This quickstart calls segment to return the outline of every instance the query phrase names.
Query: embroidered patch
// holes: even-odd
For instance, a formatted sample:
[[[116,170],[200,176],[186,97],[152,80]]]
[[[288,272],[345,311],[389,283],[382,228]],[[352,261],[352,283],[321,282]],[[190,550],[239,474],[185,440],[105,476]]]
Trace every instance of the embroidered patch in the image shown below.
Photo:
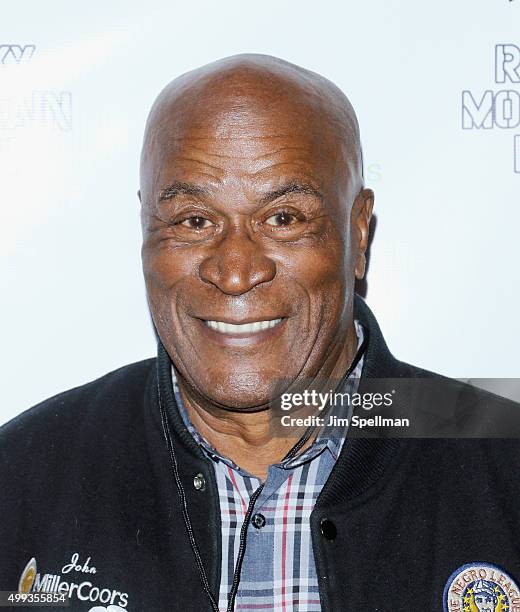
[[[445,587],[443,596],[444,612],[520,612],[520,590],[516,582],[502,569],[492,564],[480,562],[474,562],[459,567],[450,577]]]

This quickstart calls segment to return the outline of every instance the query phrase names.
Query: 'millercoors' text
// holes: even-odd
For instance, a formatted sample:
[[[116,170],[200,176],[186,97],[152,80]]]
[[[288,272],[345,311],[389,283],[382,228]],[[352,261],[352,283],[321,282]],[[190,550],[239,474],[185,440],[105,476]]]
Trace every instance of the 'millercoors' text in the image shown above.
[[[84,574],[94,574],[98,573],[95,567],[90,565],[90,556],[83,562],[79,562],[79,553],[74,553],[71,558],[70,562],[63,566],[60,574],[46,573],[42,574],[38,572],[36,573],[32,587],[32,592],[44,592],[65,594],[70,598],[75,597],[81,601],[98,602],[102,604],[118,606],[122,608],[126,608],[128,601],[128,593],[102,586],[97,586],[90,580],[71,580],[68,575],[74,572]],[[62,575],[65,574],[67,579]]]

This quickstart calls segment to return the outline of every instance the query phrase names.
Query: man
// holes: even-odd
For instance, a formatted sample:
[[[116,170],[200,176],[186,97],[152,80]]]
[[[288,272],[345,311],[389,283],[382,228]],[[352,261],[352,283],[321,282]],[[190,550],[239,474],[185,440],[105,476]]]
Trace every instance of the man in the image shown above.
[[[146,128],[141,161],[142,259],[150,307],[159,339],[158,357],[127,366],[91,383],[54,397],[15,419],[1,430],[2,472],[0,589],[64,594],[73,610],[101,611],[232,610],[413,610],[464,609],[457,599],[467,579],[509,582],[507,596],[513,607],[516,587],[512,576],[520,571],[517,442],[513,440],[400,440],[383,435],[345,438],[347,427],[320,429],[297,424],[286,432],[273,428],[278,395],[308,387],[321,392],[331,380],[335,389],[357,393],[379,379],[442,381],[437,376],[396,360],[388,350],[372,313],[354,291],[355,280],[363,278],[374,195],[363,183],[359,130],[353,109],[343,93],[325,78],[276,58],[242,54],[180,76],[163,90],[152,108]],[[434,404],[431,413],[408,383],[402,389],[401,407],[447,421],[452,406]],[[463,412],[472,408],[475,397],[451,381]]]
[[[474,603],[479,612],[494,611],[498,602],[497,594],[495,591],[495,585],[486,581],[480,580],[473,587],[473,597]]]

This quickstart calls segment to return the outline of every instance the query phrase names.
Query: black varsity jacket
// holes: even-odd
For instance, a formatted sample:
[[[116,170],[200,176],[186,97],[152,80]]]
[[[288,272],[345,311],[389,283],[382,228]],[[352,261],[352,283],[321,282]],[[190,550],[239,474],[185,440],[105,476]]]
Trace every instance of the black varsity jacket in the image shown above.
[[[44,591],[65,596],[73,612],[134,612],[206,612],[212,609],[203,587],[182,514],[181,503],[164,434],[158,402],[158,389],[164,398],[179,475],[196,540],[212,592],[217,594],[220,580],[220,517],[214,470],[185,427],[177,411],[171,384],[169,357],[160,343],[158,357],[125,366],[92,382],[60,394],[27,411],[0,428],[0,591],[28,591],[41,597]],[[409,439],[349,437],[311,515],[311,531],[323,611],[335,612],[452,611],[481,610],[479,598],[491,600],[495,610],[520,611],[520,594],[516,590],[520,573],[520,445],[517,439]],[[362,378],[436,378],[433,374],[396,360],[388,350],[374,316],[363,301],[356,296],[355,315],[369,333]],[[194,486],[194,476],[202,474],[207,484],[203,490]],[[55,604],[33,610],[61,609]]]

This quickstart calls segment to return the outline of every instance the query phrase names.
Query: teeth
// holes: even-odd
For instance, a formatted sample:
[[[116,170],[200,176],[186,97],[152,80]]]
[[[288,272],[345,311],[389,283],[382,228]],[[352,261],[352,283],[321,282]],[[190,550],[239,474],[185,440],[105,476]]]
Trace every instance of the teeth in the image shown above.
[[[208,320],[204,322],[211,328],[221,333],[232,334],[254,333],[271,328],[281,322],[282,318],[278,318],[267,321],[260,321],[243,324],[234,324]]]

